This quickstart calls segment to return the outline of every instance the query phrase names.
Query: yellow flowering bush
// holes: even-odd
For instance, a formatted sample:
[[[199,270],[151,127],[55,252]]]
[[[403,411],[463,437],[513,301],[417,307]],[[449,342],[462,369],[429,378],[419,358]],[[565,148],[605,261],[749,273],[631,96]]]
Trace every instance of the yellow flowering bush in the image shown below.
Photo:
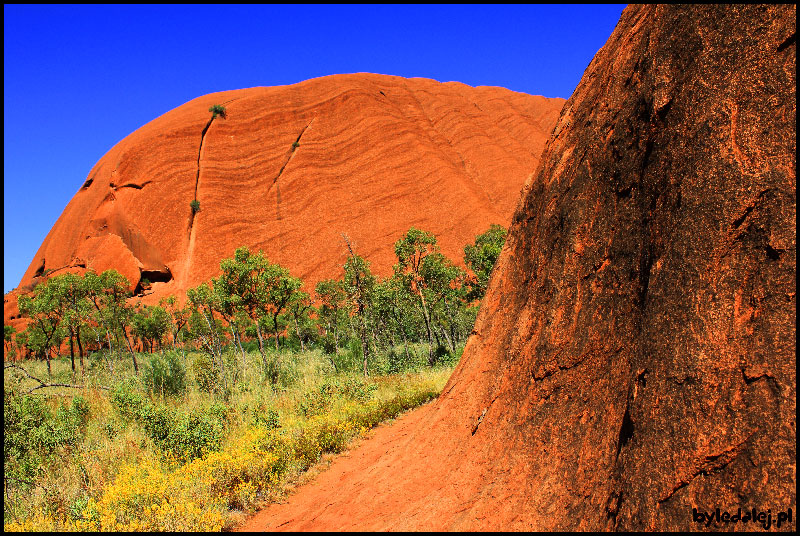
[[[336,382],[336,391],[321,413],[285,410],[277,427],[243,423],[232,432],[220,450],[204,451],[200,457],[187,461],[185,457],[166,455],[162,452],[140,450],[142,455],[120,465],[112,482],[67,512],[34,513],[25,519],[6,522],[3,527],[8,531],[216,531],[231,528],[233,510],[248,512],[280,492],[291,479],[318,461],[323,453],[343,451],[351,439],[360,435],[367,429],[408,409],[420,405],[436,396],[447,376],[422,375],[387,379],[365,387],[363,380]]]

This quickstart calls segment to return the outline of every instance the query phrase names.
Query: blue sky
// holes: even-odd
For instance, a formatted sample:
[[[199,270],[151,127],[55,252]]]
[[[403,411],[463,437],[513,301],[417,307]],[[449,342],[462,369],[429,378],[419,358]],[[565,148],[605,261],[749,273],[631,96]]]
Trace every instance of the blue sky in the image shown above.
[[[156,117],[196,97],[213,92],[257,86],[287,85],[330,74],[366,72],[504,87],[529,94],[568,98],[597,50],[606,42],[618,20],[624,5],[396,6],[162,6],[32,6],[4,5],[4,293],[16,287],[40,245],[97,160],[125,136]]]

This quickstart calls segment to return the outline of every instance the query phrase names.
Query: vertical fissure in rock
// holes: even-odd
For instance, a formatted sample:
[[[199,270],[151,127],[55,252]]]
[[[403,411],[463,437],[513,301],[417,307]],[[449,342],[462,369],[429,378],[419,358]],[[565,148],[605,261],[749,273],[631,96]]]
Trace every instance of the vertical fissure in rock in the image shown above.
[[[616,456],[618,457],[622,448],[627,444],[632,437],[634,432],[634,423],[630,415],[630,403],[627,403],[619,434],[618,445],[617,444]]]
[[[188,226],[188,248],[183,276],[182,279],[185,280],[188,275],[194,244],[194,222],[196,215],[199,210],[196,206],[199,189],[199,184],[201,172],[201,158],[207,132],[218,114],[215,112],[206,124],[201,133],[201,138],[198,151],[196,170],[196,177],[193,200],[190,205],[190,212]]]
[[[313,122],[313,118],[301,131],[295,141],[293,142],[286,160],[273,181],[273,185],[275,185],[276,191],[276,216],[277,220],[281,220],[282,218],[280,210],[281,198],[279,179],[283,173],[288,164],[294,156],[295,152],[299,146],[301,139],[306,131],[311,125]]]

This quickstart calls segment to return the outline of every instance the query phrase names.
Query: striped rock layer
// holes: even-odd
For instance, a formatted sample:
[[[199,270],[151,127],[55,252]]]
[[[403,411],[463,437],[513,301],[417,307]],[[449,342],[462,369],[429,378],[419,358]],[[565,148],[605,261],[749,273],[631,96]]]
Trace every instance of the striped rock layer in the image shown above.
[[[43,242],[20,283],[18,291],[28,291],[35,283],[67,271],[116,269],[126,276],[135,290],[143,278],[154,284],[142,295],[146,303],[171,294],[183,295],[186,290],[219,274],[219,262],[240,246],[264,251],[268,257],[304,279],[309,289],[322,278],[340,277],[346,256],[345,235],[380,275],[388,275],[395,260],[393,243],[412,226],[435,233],[444,253],[462,265],[463,247],[494,222],[508,226],[523,184],[534,168],[565,100],[524,94],[497,87],[472,87],[459,83],[361,73],[318,78],[289,86],[252,88],[212,94],[197,98],[153,120],[125,138],[100,159]],[[14,295],[5,297],[6,322],[18,322]],[[210,105],[224,105],[226,113],[211,120]],[[200,211],[194,214],[189,203],[198,200]]]

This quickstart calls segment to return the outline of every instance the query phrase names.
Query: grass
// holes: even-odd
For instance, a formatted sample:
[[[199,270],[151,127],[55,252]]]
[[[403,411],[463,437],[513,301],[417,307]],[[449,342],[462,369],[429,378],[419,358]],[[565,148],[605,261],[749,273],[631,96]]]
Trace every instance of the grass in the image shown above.
[[[82,384],[84,389],[50,388],[24,393],[38,384],[7,369],[4,375],[6,420],[10,405],[39,419],[37,426],[25,425],[15,436],[6,425],[4,437],[6,492],[3,529],[11,531],[122,530],[216,531],[231,528],[246,515],[273,501],[312,470],[372,427],[437,397],[452,371],[452,364],[433,369],[405,362],[405,374],[374,374],[367,379],[355,372],[335,372],[331,358],[318,350],[299,352],[270,352],[279,368],[279,380],[273,386],[261,378],[261,357],[257,352],[228,354],[228,375],[240,378],[227,393],[201,391],[195,381],[193,364],[202,354],[179,355],[186,370],[186,391],[176,396],[146,391],[142,381],[134,376],[129,356],[114,359],[112,375],[105,359],[91,358],[84,376],[73,377],[68,359],[54,360],[52,382]],[[65,440],[44,453],[35,433],[45,436],[63,428]],[[27,362],[22,364],[31,374],[48,381],[44,362]],[[88,404],[88,416],[82,422],[76,404],[71,399],[81,396]],[[45,400],[48,409],[35,410],[20,402],[35,397]],[[57,428],[57,421],[73,414],[70,427]],[[346,354],[336,363],[339,370],[346,368]],[[373,367],[386,367],[378,359]],[[149,361],[143,354],[140,364]]]

